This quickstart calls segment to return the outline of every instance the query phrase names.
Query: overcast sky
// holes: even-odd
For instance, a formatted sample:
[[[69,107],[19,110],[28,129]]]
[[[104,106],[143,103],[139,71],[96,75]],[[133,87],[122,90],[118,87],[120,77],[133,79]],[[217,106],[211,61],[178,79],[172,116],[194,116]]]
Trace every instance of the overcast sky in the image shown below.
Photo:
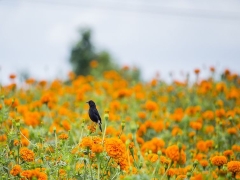
[[[52,79],[56,77],[64,77],[71,68],[68,61],[70,49],[78,39],[78,29],[82,27],[90,27],[93,31],[93,40],[99,50],[108,50],[121,65],[135,65],[142,69],[144,79],[148,79],[154,76],[158,71],[161,78],[167,78],[170,71],[175,72],[175,78],[181,79],[180,71],[192,72],[194,68],[200,68],[214,66],[220,71],[228,67],[235,72],[240,73],[240,1],[215,1],[203,0],[199,1],[183,0],[170,1],[144,0],[113,1],[95,0],[84,1],[42,0],[0,0],[0,82],[6,82],[9,74],[25,71],[29,72],[32,76],[38,79]]]

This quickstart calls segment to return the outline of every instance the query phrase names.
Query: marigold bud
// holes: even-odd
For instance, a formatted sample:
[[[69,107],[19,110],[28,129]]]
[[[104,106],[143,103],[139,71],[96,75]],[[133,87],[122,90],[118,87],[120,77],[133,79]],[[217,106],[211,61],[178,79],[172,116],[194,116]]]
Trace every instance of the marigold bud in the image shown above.
[[[107,113],[105,113],[104,116],[105,121],[108,121],[109,117],[109,114]]]

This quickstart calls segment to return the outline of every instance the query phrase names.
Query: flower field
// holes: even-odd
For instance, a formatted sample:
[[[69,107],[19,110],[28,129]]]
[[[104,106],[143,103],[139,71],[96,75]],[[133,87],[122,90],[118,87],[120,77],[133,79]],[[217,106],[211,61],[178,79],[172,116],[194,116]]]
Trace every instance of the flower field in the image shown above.
[[[196,79],[195,83],[182,82],[176,81],[169,83],[155,79],[148,82],[134,81],[120,72],[108,71],[101,76],[76,76],[70,72],[68,81],[55,80],[50,82],[30,79],[20,85],[15,84],[15,75],[10,76],[12,83],[1,87],[0,92],[1,97],[0,101],[0,179],[43,180],[49,179],[94,180],[98,179],[112,180],[116,179],[135,180],[174,180],[187,179],[191,180],[234,179],[240,179],[240,76],[227,70],[216,81],[213,67],[208,73],[212,74],[207,79],[199,80],[200,70],[195,70]],[[88,112],[89,107],[86,101],[93,100],[96,104],[102,120],[102,133],[96,124],[89,119]]]

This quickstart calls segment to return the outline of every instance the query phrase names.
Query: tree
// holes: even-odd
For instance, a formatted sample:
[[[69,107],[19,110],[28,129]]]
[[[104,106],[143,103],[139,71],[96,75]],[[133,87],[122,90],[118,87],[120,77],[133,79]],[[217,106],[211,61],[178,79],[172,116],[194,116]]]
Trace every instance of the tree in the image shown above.
[[[79,40],[73,48],[71,52],[70,61],[72,65],[74,71],[76,75],[88,75],[90,72],[90,67],[89,65],[91,61],[97,57],[97,56],[94,50],[94,47],[91,41],[91,31],[88,29],[84,29],[80,31],[81,35],[81,39]]]
[[[114,62],[110,54],[106,51],[104,51],[96,52],[94,45],[92,44],[91,37],[91,30],[89,29],[82,29],[80,32],[80,40],[76,43],[71,51],[70,62],[71,63],[73,68],[73,72],[77,75],[89,75],[89,74],[93,75],[97,77],[100,77],[104,71],[113,70],[118,71],[118,72],[123,74],[126,78],[131,79],[139,80],[140,78],[140,70],[136,68],[135,69],[131,69],[127,71],[121,71],[121,68],[116,64]],[[93,68],[92,69],[90,65],[92,60],[97,61],[97,67]]]

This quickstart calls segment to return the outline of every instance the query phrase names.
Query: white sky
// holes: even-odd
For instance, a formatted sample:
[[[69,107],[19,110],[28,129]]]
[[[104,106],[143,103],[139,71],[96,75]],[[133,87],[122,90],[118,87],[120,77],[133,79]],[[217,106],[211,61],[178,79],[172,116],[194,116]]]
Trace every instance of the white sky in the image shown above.
[[[135,65],[141,68],[144,79],[148,79],[154,76],[156,72],[160,72],[160,77],[167,78],[170,71],[175,72],[175,78],[181,79],[180,71],[193,72],[193,68],[200,68],[214,66],[220,71],[228,67],[235,72],[240,73],[240,1],[211,1],[207,0],[197,1],[185,0],[165,1],[149,0],[109,1],[97,0],[81,1],[27,0],[0,0],[0,82],[6,83],[10,73],[18,73],[23,71],[27,71],[34,77],[38,79],[52,79],[56,77],[64,77],[71,68],[70,64],[68,63],[69,53],[72,46],[78,39],[78,29],[85,26],[90,27],[93,31],[93,40],[99,50],[107,49],[117,61],[120,65]]]

